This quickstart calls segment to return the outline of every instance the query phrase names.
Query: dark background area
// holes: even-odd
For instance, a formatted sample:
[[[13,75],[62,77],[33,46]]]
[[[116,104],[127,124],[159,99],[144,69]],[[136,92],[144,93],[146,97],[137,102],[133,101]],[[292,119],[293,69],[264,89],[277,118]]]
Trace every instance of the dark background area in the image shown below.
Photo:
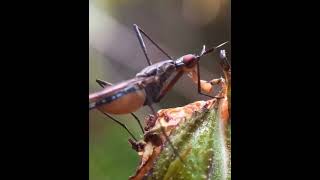
[[[101,159],[99,173],[106,173],[122,167],[128,170],[124,178],[136,167],[136,155],[129,149],[126,141],[125,132],[116,127],[107,135],[92,135],[92,116],[100,116],[96,113],[91,114],[88,122],[87,98],[88,92],[88,1],[67,2],[13,2],[5,1],[3,7],[3,32],[2,40],[4,57],[2,63],[2,109],[2,138],[3,176],[10,177],[22,176],[37,179],[88,179],[88,141],[88,131],[90,127],[90,137],[101,137],[101,148],[106,141],[113,152],[118,150],[120,155],[113,157],[105,152],[110,148],[101,149],[101,157],[113,158],[115,164],[108,170]],[[270,179],[279,178],[319,179],[318,166],[319,159],[317,115],[318,81],[317,46],[319,30],[316,26],[318,21],[317,5],[301,2],[288,2],[232,1],[232,118],[232,179],[259,179],[263,177]],[[177,48],[171,46],[167,50],[175,56],[189,52],[198,52],[204,42],[208,45],[217,41],[205,42],[210,38],[204,38],[189,49]],[[105,132],[115,125],[101,117],[97,120],[97,127],[103,127],[100,132]],[[143,28],[162,44],[167,42],[157,37],[159,33],[154,34],[158,29],[149,32],[149,27]],[[97,75],[91,76],[91,92],[97,87],[92,80]],[[168,95],[164,102],[180,105],[171,99]],[[171,26],[166,28],[169,32],[175,22],[166,17]],[[119,137],[118,141],[107,137],[114,134]],[[187,38],[179,39],[183,42],[196,34],[189,34]],[[133,160],[119,159],[123,156],[130,156]],[[150,26],[140,21],[135,23],[144,26]],[[126,78],[116,76],[111,79],[119,78],[115,82]],[[179,31],[173,35],[177,36],[183,31]],[[114,144],[119,141],[121,148]],[[131,29],[131,21],[126,28]],[[131,152],[128,155],[120,151]]]

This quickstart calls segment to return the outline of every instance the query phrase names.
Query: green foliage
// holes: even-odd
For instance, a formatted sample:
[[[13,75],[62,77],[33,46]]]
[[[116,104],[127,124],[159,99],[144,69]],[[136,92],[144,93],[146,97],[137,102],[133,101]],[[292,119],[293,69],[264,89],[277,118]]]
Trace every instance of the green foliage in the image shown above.
[[[216,109],[214,108],[206,112],[199,113],[189,120],[171,135],[170,138],[173,144],[178,150],[183,160],[183,164],[175,155],[170,146],[166,145],[155,165],[152,175],[149,179],[210,179],[218,180],[231,179],[231,165],[230,156],[231,144],[230,133],[230,125],[227,131],[223,127],[220,122],[221,122]]]
[[[89,149],[89,180],[120,180],[127,179],[134,172],[139,161],[139,157],[135,154],[137,153],[131,149],[129,144],[127,140],[129,138],[126,132],[118,126],[108,119],[104,118],[106,117],[98,118],[101,116],[96,116],[95,121],[91,121],[91,126],[98,126],[96,127],[91,127]],[[133,119],[129,124],[134,123]],[[134,130],[138,132],[138,127]],[[133,124],[132,127],[136,127]]]

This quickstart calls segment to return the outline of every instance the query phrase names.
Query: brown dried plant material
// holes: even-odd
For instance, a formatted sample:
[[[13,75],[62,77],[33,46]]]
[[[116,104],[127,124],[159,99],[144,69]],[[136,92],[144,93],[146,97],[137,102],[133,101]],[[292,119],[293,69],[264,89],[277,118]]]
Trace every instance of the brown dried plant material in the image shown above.
[[[144,144],[143,148],[138,151],[139,156],[141,157],[141,161],[139,166],[134,176],[129,178],[133,180],[138,180],[142,179],[149,174],[152,174],[155,164],[158,160],[161,153],[164,147],[171,148],[171,147],[164,146],[166,143],[166,137],[162,134],[161,125],[165,131],[167,136],[170,137],[174,131],[179,131],[179,126],[186,124],[190,120],[197,116],[197,115],[205,113],[209,111],[214,110],[222,123],[222,125],[225,129],[229,121],[228,100],[226,89],[227,91],[225,80],[222,78],[218,80],[214,80],[215,82],[220,84],[222,88],[221,92],[217,95],[224,98],[218,99],[213,99],[206,101],[198,101],[187,105],[183,107],[172,108],[159,110],[157,114],[158,115],[156,120],[152,127],[146,132],[144,140],[139,142],[140,144]],[[193,147],[190,147],[180,153],[179,153],[181,157],[187,159]],[[209,176],[209,174],[202,176]]]
[[[221,78],[222,79],[218,79],[220,84],[221,84],[222,89],[219,96],[224,97],[219,100],[219,106],[218,110],[219,114],[220,117],[223,122],[223,125],[227,126],[230,116],[228,96],[228,86],[225,79]],[[218,80],[212,80],[211,83],[212,83]]]
[[[137,171],[135,175],[129,178],[132,180],[138,180],[143,178],[152,168],[154,162],[162,150],[162,146],[166,141],[165,137],[162,133],[161,128],[161,124],[165,131],[169,137],[173,130],[179,126],[179,125],[184,123],[198,112],[199,113],[203,111],[209,110],[215,106],[217,101],[216,99],[205,101],[198,101],[187,105],[183,107],[164,109],[158,111],[158,117],[155,124],[145,135],[145,141],[141,141],[138,143],[145,144],[144,147],[141,151],[137,152],[141,158],[140,166],[139,166]],[[149,138],[152,136],[157,137],[161,139],[161,144],[156,143],[155,138]]]
[[[140,164],[135,174],[130,178],[131,180],[152,179],[223,179],[231,179],[231,121],[230,112],[231,108],[230,103],[231,99],[231,68],[225,63],[221,63],[226,77],[209,81],[201,81],[201,87],[203,91],[208,92],[212,91],[212,85],[221,85],[221,90],[216,96],[222,98],[205,101],[197,101],[182,107],[173,108],[158,110],[156,120],[151,115],[147,122],[148,126],[145,134],[144,139],[133,145],[141,158]],[[172,141],[173,146],[179,151],[179,155],[185,163],[183,163],[176,156],[171,147],[166,143],[166,136]],[[196,70],[189,73],[191,79],[197,83],[196,74]],[[163,134],[162,126],[166,135]]]

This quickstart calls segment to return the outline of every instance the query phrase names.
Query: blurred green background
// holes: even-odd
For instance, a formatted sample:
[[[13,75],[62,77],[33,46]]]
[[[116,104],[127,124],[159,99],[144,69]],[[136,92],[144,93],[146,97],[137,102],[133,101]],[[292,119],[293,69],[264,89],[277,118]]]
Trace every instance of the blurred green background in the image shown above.
[[[189,53],[199,54],[204,43],[207,48],[214,46],[226,41],[231,41],[231,0],[164,0],[160,1],[142,0],[89,0],[89,89],[90,93],[99,90],[99,86],[94,81],[98,78],[114,83],[129,79],[148,64],[141,50],[132,25],[137,24],[145,31],[171,55],[176,58]],[[89,174],[90,180],[126,179],[133,174],[138,166],[139,160],[137,153],[133,150],[127,141],[129,137],[125,130],[94,109],[89,114]],[[185,75],[155,108],[157,109],[181,106],[197,100],[203,100],[207,98],[197,94],[196,86]],[[201,60],[201,78],[208,80],[221,77],[223,75],[218,63],[217,54],[211,54]],[[114,116],[129,127],[138,138],[142,137],[139,127],[130,115]],[[158,62],[167,58],[144,38],[149,53],[153,62]],[[136,112],[141,121],[150,111],[145,107]],[[229,55],[229,61],[231,61],[231,44],[225,47]]]

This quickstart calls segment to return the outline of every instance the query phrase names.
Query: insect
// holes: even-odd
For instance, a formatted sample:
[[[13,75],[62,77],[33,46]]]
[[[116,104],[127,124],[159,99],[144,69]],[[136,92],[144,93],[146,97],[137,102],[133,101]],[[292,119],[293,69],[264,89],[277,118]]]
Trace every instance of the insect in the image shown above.
[[[200,71],[199,62],[201,57],[214,51],[229,42],[225,42],[215,47],[206,50],[204,45],[201,52],[199,55],[189,54],[183,56],[175,60],[169,55],[138,26],[134,24],[134,29],[138,38],[139,43],[146,58],[148,66],[142,70],[133,78],[113,85],[103,80],[97,79],[97,83],[105,89],[102,90],[89,95],[89,110],[93,109],[97,109],[119,124],[126,129],[133,138],[136,139],[123,123],[121,123],[108,114],[126,114],[130,113],[137,121],[143,133],[145,132],[140,122],[134,112],[143,106],[149,106],[153,114],[157,114],[152,106],[152,104],[159,102],[170,90],[182,76],[182,75],[187,73],[197,85],[198,93],[213,98],[217,98],[202,92],[210,92],[212,85],[208,82],[200,79]],[[142,34],[152,42],[161,52],[165,54],[168,59],[154,64],[153,65],[150,59],[143,39]]]

